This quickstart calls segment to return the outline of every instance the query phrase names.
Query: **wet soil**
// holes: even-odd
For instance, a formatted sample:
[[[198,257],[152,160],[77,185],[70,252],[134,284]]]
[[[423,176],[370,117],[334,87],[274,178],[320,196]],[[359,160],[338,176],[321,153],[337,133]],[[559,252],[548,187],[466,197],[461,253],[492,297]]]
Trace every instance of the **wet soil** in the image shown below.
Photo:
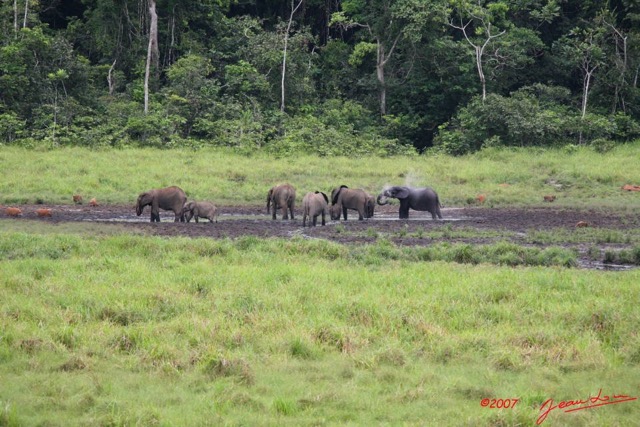
[[[590,259],[586,253],[591,245],[563,243],[533,244],[527,236],[531,231],[564,229],[575,232],[579,222],[591,227],[622,231],[640,228],[640,216],[628,214],[622,215],[604,212],[551,208],[446,208],[442,210],[443,220],[433,220],[428,212],[410,211],[410,220],[398,220],[398,206],[377,206],[374,218],[358,221],[357,212],[348,210],[348,220],[332,221],[328,218],[324,227],[320,225],[321,217],[316,227],[302,227],[302,213],[297,212],[294,220],[282,220],[280,212],[277,220],[273,220],[263,206],[220,206],[218,222],[212,223],[205,219],[197,223],[174,223],[173,212],[161,212],[161,223],[150,223],[148,207],[139,218],[131,206],[119,205],[102,205],[93,207],[85,205],[21,205],[21,219],[44,221],[52,223],[73,222],[92,222],[106,224],[117,224],[133,232],[151,235],[220,238],[237,238],[243,236],[290,238],[294,236],[325,239],[346,244],[374,243],[381,236],[399,245],[426,246],[441,242],[465,242],[475,244],[494,243],[501,240],[507,240],[526,245],[575,247],[581,253],[580,265],[589,268],[616,268]],[[618,244],[609,244],[598,249],[630,249],[632,245]],[[39,217],[37,209],[51,209],[51,217]],[[4,207],[0,212],[0,222],[8,217]],[[463,239],[460,234],[472,236]]]

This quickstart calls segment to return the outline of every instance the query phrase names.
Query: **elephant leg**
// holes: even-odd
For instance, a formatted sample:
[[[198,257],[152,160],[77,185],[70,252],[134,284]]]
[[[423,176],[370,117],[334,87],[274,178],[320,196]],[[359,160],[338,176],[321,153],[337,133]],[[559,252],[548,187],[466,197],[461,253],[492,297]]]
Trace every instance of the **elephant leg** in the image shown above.
[[[345,207],[343,207],[343,218],[345,222],[347,219],[347,208]]]
[[[292,220],[296,219],[294,217],[294,213],[293,204],[290,204],[289,207],[291,218]]]
[[[408,219],[409,217],[409,203],[406,199],[402,199],[400,205],[399,214],[399,218],[402,219]]]
[[[321,221],[321,225],[324,226],[326,225],[325,218],[325,212],[323,211],[321,215],[322,216]]]
[[[364,220],[365,215],[364,208],[362,209],[358,209],[359,219],[360,221]]]
[[[307,212],[304,212],[303,215],[303,227],[307,226],[306,225],[306,221],[308,214],[307,216]]]
[[[199,223],[199,217],[196,213],[196,215],[194,215],[195,221],[197,223]]]
[[[277,207],[275,203],[275,201],[272,206],[272,220],[276,220]]]

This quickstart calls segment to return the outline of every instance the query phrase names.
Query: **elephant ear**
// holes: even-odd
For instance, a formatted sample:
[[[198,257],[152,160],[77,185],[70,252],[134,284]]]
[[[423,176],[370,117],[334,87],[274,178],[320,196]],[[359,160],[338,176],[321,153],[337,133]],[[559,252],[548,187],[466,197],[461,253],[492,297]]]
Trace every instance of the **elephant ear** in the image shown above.
[[[400,199],[404,199],[410,196],[410,192],[409,188],[405,187],[396,187],[394,192],[394,196],[393,197]]]
[[[346,185],[341,185],[341,186],[335,189],[334,190],[332,194],[332,199],[331,203],[334,205],[336,204],[340,194],[343,189],[348,188]]]
[[[138,197],[136,205],[136,212],[139,217],[142,214],[143,208],[149,204],[150,204],[150,200],[149,202],[150,197],[148,192],[144,192],[146,193],[141,193]]]
[[[328,197],[324,192],[320,192],[316,191],[316,194],[321,194],[328,205],[329,201]]]

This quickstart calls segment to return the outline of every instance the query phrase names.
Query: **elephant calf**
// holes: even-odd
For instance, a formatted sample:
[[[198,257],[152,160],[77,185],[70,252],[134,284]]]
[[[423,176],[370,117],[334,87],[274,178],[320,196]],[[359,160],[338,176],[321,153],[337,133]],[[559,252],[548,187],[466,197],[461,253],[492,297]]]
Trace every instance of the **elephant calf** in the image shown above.
[[[329,201],[326,194],[318,191],[314,193],[310,192],[305,195],[303,199],[303,227],[306,226],[306,220],[308,216],[310,219],[310,225],[316,226],[317,218],[320,214],[322,218],[321,223],[324,227],[325,223],[325,218]]]
[[[198,223],[199,218],[205,218],[209,219],[210,223],[217,222],[217,208],[213,203],[205,201],[201,202],[190,201],[184,204],[182,212],[185,217],[186,222],[190,222],[191,218],[195,218],[195,222]]]

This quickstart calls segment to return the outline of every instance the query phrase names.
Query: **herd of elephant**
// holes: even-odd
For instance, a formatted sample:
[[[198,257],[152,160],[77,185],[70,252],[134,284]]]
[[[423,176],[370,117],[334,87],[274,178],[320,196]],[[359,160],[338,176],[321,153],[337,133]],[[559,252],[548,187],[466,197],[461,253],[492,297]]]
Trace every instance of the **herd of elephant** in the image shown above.
[[[373,217],[376,203],[380,205],[387,205],[389,197],[400,201],[399,219],[409,219],[409,209],[430,212],[433,219],[442,219],[439,197],[433,189],[428,187],[419,188],[400,186],[385,188],[376,198],[362,189],[352,189],[344,185],[332,189],[331,199],[322,191],[308,192],[303,199],[303,226],[307,226],[307,219],[310,226],[316,226],[318,217],[321,217],[321,224],[325,226],[327,213],[334,220],[339,220],[341,215],[347,220],[347,210],[357,210],[359,220]],[[139,194],[136,206],[136,214],[140,216],[146,206],[151,206],[151,222],[160,222],[160,209],[174,212],[176,222],[189,222],[193,217],[197,223],[200,218],[205,218],[212,222],[217,221],[217,208],[213,203],[204,201],[188,201],[185,192],[177,186],[150,190]],[[281,184],[271,188],[267,195],[267,210],[275,221],[278,210],[282,210],[282,220],[294,219],[294,209],[296,197],[296,189],[290,184]]]

